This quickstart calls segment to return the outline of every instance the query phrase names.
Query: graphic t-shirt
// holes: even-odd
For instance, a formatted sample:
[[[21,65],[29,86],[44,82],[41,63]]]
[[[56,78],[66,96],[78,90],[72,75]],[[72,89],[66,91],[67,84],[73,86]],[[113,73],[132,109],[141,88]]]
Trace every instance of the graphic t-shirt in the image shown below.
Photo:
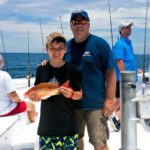
[[[75,101],[71,99],[65,98],[62,94],[58,94],[60,95],[53,96],[41,102],[41,113],[39,125],[38,129],[38,133],[39,135],[48,136],[58,136],[73,135],[77,133],[77,129],[74,111],[74,105]],[[70,64],[66,63],[61,67],[60,68],[56,68],[52,67],[48,62],[48,64],[42,67],[40,65],[37,69],[36,79],[35,84],[36,85],[43,82],[56,82],[60,84],[58,85],[61,85],[68,80],[70,80],[70,87],[74,89],[75,91],[79,91],[81,88],[81,74],[79,70],[77,70],[77,68]]]

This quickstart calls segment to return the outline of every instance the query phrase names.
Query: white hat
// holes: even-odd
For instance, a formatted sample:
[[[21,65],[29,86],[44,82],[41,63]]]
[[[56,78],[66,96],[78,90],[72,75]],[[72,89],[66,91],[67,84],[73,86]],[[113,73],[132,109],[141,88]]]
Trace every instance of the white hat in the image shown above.
[[[131,26],[133,26],[133,22],[125,20],[126,21],[122,21],[118,29],[120,33],[120,31],[121,31],[123,27],[126,27],[130,25]]]

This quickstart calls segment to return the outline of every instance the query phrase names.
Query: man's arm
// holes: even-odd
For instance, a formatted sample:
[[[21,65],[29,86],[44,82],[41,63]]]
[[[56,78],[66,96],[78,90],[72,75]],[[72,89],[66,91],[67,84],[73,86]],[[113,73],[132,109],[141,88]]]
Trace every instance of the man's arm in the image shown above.
[[[21,102],[21,100],[19,96],[16,91],[12,91],[14,92],[9,93],[9,95],[11,98],[13,102],[17,102],[17,103]]]
[[[115,70],[113,69],[111,70],[107,70],[106,75],[106,98],[104,103],[103,112],[105,116],[110,116],[114,110],[115,106],[115,102],[114,98],[115,99],[116,83],[116,77]]]
[[[114,100],[115,96],[116,86],[116,74],[114,69],[110,70],[107,70],[106,75],[106,98],[109,99]]]
[[[125,69],[124,63],[122,59],[119,59],[115,62],[117,62],[117,65],[120,71],[124,71]]]

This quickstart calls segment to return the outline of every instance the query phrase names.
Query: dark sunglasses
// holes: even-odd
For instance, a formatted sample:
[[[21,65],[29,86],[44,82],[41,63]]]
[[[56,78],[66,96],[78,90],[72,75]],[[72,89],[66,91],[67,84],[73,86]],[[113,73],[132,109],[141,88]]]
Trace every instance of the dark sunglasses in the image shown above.
[[[73,20],[71,21],[73,25],[79,25],[77,24],[85,25],[87,22],[87,20],[82,20],[84,19],[80,20]]]

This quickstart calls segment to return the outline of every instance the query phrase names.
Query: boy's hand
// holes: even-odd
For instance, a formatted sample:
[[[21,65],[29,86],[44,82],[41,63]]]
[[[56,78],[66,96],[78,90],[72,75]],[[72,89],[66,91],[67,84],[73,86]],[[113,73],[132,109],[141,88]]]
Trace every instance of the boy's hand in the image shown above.
[[[61,86],[59,89],[59,92],[65,96],[67,98],[72,98],[74,93],[74,90],[71,88],[69,88]]]
[[[29,99],[35,102],[41,101],[40,97],[39,96],[36,92],[31,92],[28,97],[29,97]]]

